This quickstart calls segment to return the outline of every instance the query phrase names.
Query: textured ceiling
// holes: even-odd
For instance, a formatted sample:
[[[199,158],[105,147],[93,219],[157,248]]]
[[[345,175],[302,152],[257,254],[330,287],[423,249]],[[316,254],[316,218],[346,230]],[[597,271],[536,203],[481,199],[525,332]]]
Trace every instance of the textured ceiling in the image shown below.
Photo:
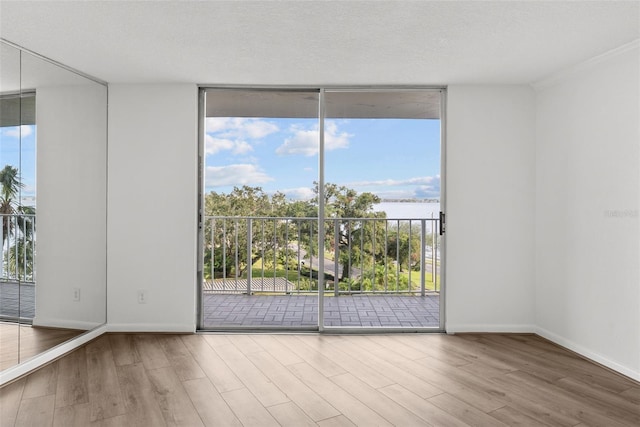
[[[273,1],[251,2],[246,1],[96,2],[27,2],[2,0],[0,4],[0,37],[109,82],[187,82],[207,84],[290,85],[394,85],[484,83],[531,83],[636,39],[640,36],[640,1],[526,1],[522,2],[452,1],[374,2],[338,1]]]

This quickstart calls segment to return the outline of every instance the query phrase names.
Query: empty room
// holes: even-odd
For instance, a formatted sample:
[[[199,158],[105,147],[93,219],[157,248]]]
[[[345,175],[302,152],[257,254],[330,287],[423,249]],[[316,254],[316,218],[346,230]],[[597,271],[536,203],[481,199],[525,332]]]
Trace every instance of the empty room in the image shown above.
[[[0,422],[1,426],[177,425],[462,426],[467,425],[640,426],[640,1],[181,1],[1,1],[0,6],[0,207],[2,246],[0,265]]]

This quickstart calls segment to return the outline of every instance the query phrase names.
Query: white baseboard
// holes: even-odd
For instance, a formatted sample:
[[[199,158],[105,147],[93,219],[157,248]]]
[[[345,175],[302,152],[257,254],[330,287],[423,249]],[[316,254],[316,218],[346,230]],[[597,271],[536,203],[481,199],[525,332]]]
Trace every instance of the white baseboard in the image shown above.
[[[593,361],[609,368],[637,381],[640,381],[640,371],[634,370],[633,368],[625,366],[613,361],[602,355],[586,348],[566,338],[542,328],[537,327],[535,331],[536,334],[570,350],[575,352]]]
[[[36,316],[33,320],[32,325],[36,327],[60,328],[82,330],[91,330],[99,326],[104,324],[104,322],[91,322],[72,320],[67,319],[49,318],[45,318]]]
[[[535,333],[536,327],[533,325],[495,324],[447,324],[445,328],[446,332],[450,334],[461,333]]]
[[[120,323],[109,323],[107,326],[107,332],[144,332],[167,333],[195,333],[196,329],[195,323],[189,324],[158,324],[154,323],[152,324],[136,323],[132,324]]]
[[[6,369],[0,372],[0,387],[40,367],[57,359],[105,333],[107,329],[105,325],[102,325],[72,339],[24,361],[22,363]]]

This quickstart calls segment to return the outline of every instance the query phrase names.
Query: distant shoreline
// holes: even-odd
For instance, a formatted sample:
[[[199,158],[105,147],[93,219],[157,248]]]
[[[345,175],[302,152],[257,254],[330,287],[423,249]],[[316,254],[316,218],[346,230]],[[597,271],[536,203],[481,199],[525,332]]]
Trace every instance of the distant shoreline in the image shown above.
[[[441,201],[438,199],[381,199],[380,203],[438,203]]]

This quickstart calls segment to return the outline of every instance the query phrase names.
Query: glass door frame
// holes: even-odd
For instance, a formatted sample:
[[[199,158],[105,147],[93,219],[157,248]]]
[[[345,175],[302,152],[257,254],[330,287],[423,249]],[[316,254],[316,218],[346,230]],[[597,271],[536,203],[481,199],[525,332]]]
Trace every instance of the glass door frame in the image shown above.
[[[196,321],[197,331],[207,331],[204,326],[204,304],[203,291],[204,269],[204,202],[206,114],[206,90],[254,90],[277,91],[294,91],[307,90],[319,93],[318,120],[319,137],[318,168],[318,216],[317,220],[318,230],[324,228],[325,214],[324,192],[325,188],[325,120],[326,116],[325,93],[334,91],[363,92],[406,92],[436,91],[440,92],[439,118],[440,122],[440,202],[439,241],[440,255],[439,324],[437,328],[423,327],[326,327],[324,323],[324,309],[325,279],[323,274],[318,274],[318,324],[314,331],[336,333],[378,333],[401,332],[446,332],[446,235],[444,231],[446,204],[446,181],[447,87],[442,86],[295,86],[247,85],[198,85],[198,121],[197,196],[198,207],[197,212],[198,236],[197,241],[196,308]],[[318,272],[324,271],[324,257],[325,237],[318,233]],[[287,329],[273,328],[272,331],[309,331],[308,327],[292,327]]]

